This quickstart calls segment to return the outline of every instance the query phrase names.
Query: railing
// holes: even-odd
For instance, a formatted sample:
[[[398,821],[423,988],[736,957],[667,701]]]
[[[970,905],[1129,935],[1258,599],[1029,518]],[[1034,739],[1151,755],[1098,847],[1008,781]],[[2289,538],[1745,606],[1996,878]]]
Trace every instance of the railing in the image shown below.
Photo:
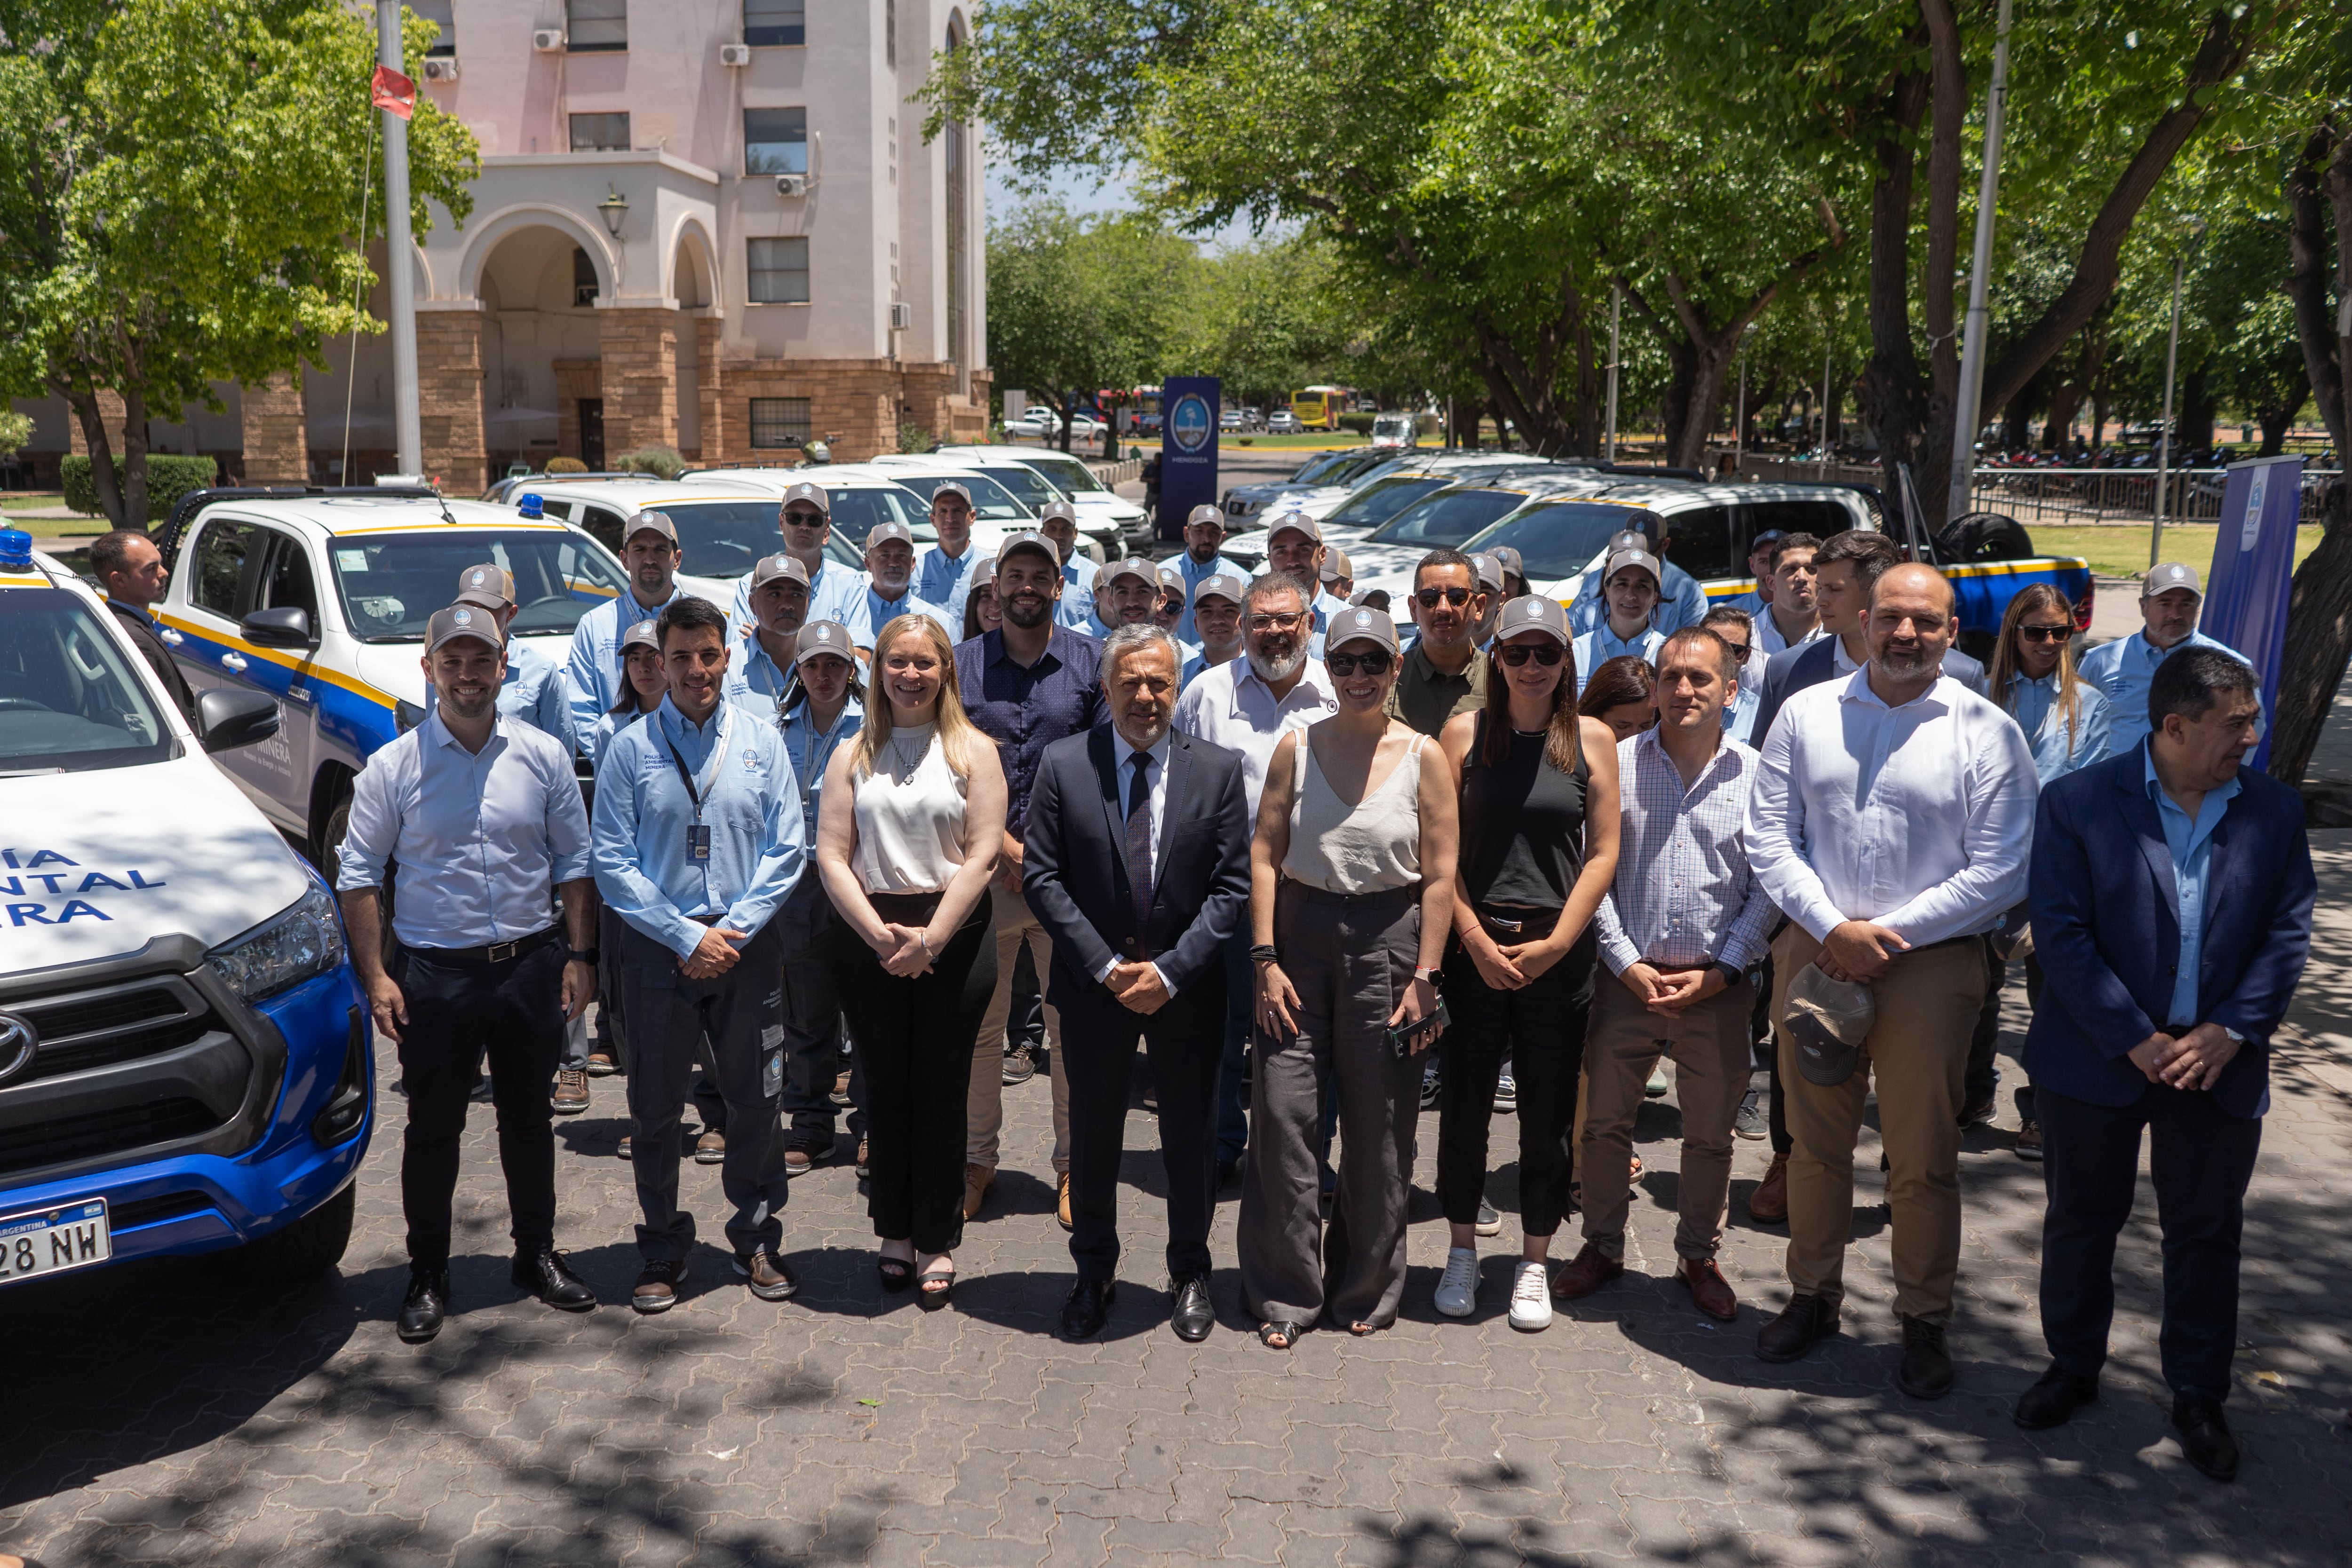
[[[2031,528],[2150,523],[2153,518],[2158,476],[2153,469],[1979,467],[1973,477],[1971,509],[2006,515]],[[1854,482],[1885,488],[1885,473],[1879,466],[1749,456],[1741,461],[1742,476],[1751,482],[1787,483]],[[2165,476],[2167,523],[2213,523],[2219,518],[2227,471],[2220,469],[2173,470]],[[2301,521],[2315,524],[2326,483],[2340,476],[2339,471],[2305,469],[2301,477]]]

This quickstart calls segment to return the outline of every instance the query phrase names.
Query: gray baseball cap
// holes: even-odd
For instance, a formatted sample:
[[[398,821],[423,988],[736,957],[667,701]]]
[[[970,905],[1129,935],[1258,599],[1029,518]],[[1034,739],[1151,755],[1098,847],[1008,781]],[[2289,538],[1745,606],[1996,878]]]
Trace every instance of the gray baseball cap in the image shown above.
[[[515,604],[511,574],[495,563],[484,563],[465,569],[460,574],[459,591],[455,601],[499,611]]]
[[[792,486],[785,493],[780,505],[780,510],[796,501],[812,505],[829,520],[830,505],[827,494],[823,486],[808,482],[800,482]]]
[[[1067,520],[1075,527],[1077,521],[1075,510],[1068,501],[1057,499],[1047,503],[1040,509],[1040,521],[1057,519]]]
[[[494,612],[470,605],[460,604],[451,606],[435,613],[428,622],[426,650],[428,655],[447,642],[460,638],[470,638],[485,643],[495,650],[504,651],[505,640]]]
[[[1487,589],[1498,591],[1505,586],[1500,561],[1489,552],[1480,551],[1471,557],[1479,582]]]
[[[1392,619],[1385,612],[1367,607],[1357,607],[1343,611],[1329,617],[1325,631],[1326,653],[1352,643],[1370,641],[1393,652],[1399,649],[1399,642]]]
[[[914,547],[915,541],[911,529],[907,524],[894,519],[877,523],[869,530],[865,541],[865,549],[869,554],[882,543],[896,540],[907,544],[910,549]]]
[[[2145,600],[2176,589],[2184,589],[2202,598],[2200,578],[2194,569],[2183,563],[2165,562],[2157,565],[2146,574],[2140,597]]]
[[[1107,591],[1112,583],[1123,577],[1133,577],[1156,590],[1159,586],[1159,577],[1153,563],[1139,557],[1129,556],[1105,566],[1097,576],[1095,585],[1098,591]]]
[[[653,531],[665,538],[676,547],[680,541],[674,521],[660,510],[647,509],[636,513],[625,525],[623,539],[625,547],[629,539],[645,531]]]
[[[1566,647],[1572,640],[1565,608],[1556,601],[1541,595],[1528,594],[1506,601],[1500,612],[1495,632],[1497,642],[1529,632],[1541,632]]]
[[[1335,546],[1328,549],[1326,560],[1320,570],[1321,580],[1328,583],[1353,576],[1352,566],[1348,557],[1342,549]]]
[[[1495,557],[1498,564],[1507,574],[1526,578],[1526,573],[1521,555],[1515,548],[1505,546],[1489,547],[1488,553]]]
[[[971,567],[967,581],[967,593],[983,587],[992,586],[996,575],[997,562],[994,557],[981,557]]]
[[[1787,991],[1784,1022],[1801,1074],[1811,1083],[1832,1088],[1847,1082],[1858,1067],[1861,1050],[1875,1020],[1874,993],[1866,983],[1835,980],[1816,966],[1809,964],[1790,981]]]
[[[781,578],[796,582],[805,589],[811,585],[806,566],[794,556],[785,552],[779,552],[763,558],[756,562],[751,572],[750,591],[755,593],[768,583]]]
[[[1182,574],[1164,565],[1158,568],[1159,583],[1163,592],[1173,592],[1180,600],[1189,601],[1190,593]]]
[[[1284,531],[1298,531],[1318,544],[1322,542],[1319,526],[1314,519],[1304,513],[1294,509],[1283,512],[1271,522],[1268,528],[1268,542]]]
[[[616,651],[625,664],[628,649],[641,647],[659,652],[658,616],[648,615],[632,624],[619,640]]]
[[[1062,563],[1059,551],[1052,540],[1034,530],[1023,530],[1009,535],[1003,540],[995,553],[995,560],[1000,570],[1012,554],[1020,549],[1030,549],[1044,555],[1051,564],[1058,569]]]
[[[1663,574],[1660,561],[1645,549],[1625,549],[1612,551],[1604,566],[1601,580],[1604,585],[1623,570],[1630,567],[1646,570],[1652,577],[1655,585],[1662,582]]]
[[[934,505],[942,495],[952,494],[961,497],[969,507],[972,503],[972,497],[967,486],[960,481],[950,479],[940,483],[932,491],[931,499]]]
[[[1223,598],[1238,606],[1245,602],[1246,587],[1241,579],[1232,574],[1220,572],[1207,575],[1200,580],[1192,595],[1192,601],[1195,605],[1213,595]]]
[[[1186,517],[1186,526],[1213,525],[1223,530],[1224,525],[1223,514],[1216,505],[1204,503],[1194,507]]]
[[[842,623],[833,621],[816,621],[804,625],[796,635],[793,660],[796,666],[819,654],[829,654],[855,664],[855,646],[851,633]]]

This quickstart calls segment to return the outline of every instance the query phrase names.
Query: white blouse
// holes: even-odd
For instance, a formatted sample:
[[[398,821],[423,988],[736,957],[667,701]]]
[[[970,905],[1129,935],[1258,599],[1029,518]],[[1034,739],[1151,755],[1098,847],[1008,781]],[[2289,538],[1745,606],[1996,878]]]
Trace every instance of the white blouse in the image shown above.
[[[924,894],[942,892],[965,860],[967,781],[953,772],[939,742],[935,725],[897,727],[877,753],[875,769],[855,782],[853,799],[857,839],[854,864],[865,891],[878,894]]]

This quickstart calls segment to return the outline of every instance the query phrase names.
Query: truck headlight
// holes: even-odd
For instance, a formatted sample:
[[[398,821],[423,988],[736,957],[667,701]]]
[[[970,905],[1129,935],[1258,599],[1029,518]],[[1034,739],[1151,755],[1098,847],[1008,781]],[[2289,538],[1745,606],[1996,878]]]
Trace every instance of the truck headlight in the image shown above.
[[[334,898],[323,884],[312,879],[307,893],[295,904],[261,926],[211,952],[207,962],[223,981],[247,1002],[254,1002],[341,966],[345,956],[345,940]]]

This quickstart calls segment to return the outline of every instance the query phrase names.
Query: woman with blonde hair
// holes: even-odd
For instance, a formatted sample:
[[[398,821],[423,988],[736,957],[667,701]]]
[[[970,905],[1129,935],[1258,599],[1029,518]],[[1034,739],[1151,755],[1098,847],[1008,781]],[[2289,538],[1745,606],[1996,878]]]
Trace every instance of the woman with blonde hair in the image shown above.
[[[960,700],[953,655],[944,630],[926,615],[898,616],[877,634],[865,727],[829,763],[821,797],[816,858],[824,886],[845,926],[862,940],[837,944],[843,1002],[864,1068],[868,1103],[869,1213],[882,1243],[877,1267],[886,1291],[916,1287],[926,1310],[946,1305],[955,1279],[951,1253],[961,1240],[966,1105],[972,1042],[994,985],[996,958],[988,883],[1002,839],[1007,794],[996,747],[971,723]]]

